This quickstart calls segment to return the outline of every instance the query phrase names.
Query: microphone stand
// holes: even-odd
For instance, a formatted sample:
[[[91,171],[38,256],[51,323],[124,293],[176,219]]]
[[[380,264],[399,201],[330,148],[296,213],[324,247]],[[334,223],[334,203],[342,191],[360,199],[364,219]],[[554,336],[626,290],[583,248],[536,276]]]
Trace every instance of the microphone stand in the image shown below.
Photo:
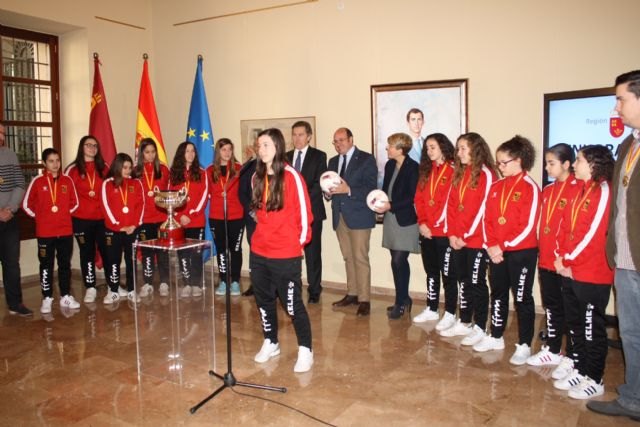
[[[235,386],[240,386],[284,393],[288,390],[284,387],[278,387],[237,381],[232,370],[231,320],[231,299],[230,294],[231,276],[231,265],[229,239],[228,227],[227,192],[228,180],[223,189],[223,207],[226,251],[225,249],[225,256],[227,261],[226,272],[226,289],[225,293],[226,311],[226,335],[227,357],[227,372],[223,375],[217,373],[212,370],[207,371],[209,375],[218,378],[224,383],[199,403],[190,409],[190,413],[193,414],[206,403],[227,388],[231,388]],[[233,164],[226,167],[233,167]]]

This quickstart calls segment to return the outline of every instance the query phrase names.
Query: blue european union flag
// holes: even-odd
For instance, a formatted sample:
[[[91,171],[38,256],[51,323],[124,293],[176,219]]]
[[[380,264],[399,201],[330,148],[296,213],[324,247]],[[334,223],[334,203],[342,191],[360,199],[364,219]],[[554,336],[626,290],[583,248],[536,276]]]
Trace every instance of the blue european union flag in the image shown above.
[[[191,101],[187,129],[187,140],[193,143],[196,147],[200,164],[205,169],[212,164],[214,156],[214,140],[205,91],[202,75],[202,64],[203,58],[199,54],[197,62],[196,72]],[[210,229],[207,222],[205,226],[205,238],[212,242],[212,237]],[[208,222],[209,215],[209,205],[206,206],[206,217]],[[207,250],[204,255],[205,262],[209,258],[210,254]],[[215,244],[213,246],[215,255]]]

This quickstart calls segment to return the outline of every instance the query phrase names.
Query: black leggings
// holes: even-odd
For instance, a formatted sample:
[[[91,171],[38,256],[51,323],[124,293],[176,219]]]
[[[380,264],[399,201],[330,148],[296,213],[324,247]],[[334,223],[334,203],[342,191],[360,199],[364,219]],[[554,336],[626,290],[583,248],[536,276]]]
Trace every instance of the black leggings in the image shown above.
[[[426,273],[427,289],[427,305],[430,310],[435,312],[438,311],[440,293],[441,275],[444,288],[445,300],[445,311],[455,316],[458,297],[456,262],[455,258],[458,251],[453,250],[449,245],[448,237],[433,237],[429,239],[420,236],[422,264]]]
[[[411,300],[408,292],[410,276],[410,268],[408,260],[409,255],[409,251],[390,250],[391,258],[391,266],[396,293],[395,304],[400,305],[408,304]]]
[[[96,273],[95,261],[96,255],[96,244],[103,260],[105,267],[106,265],[105,229],[103,219],[97,220],[83,219],[72,217],[72,222],[73,232],[79,247],[81,271],[85,288],[91,288],[96,286]],[[105,268],[105,275],[109,274]]]
[[[230,259],[226,263],[226,242],[225,225],[224,220],[213,219],[209,218],[209,225],[215,244],[220,277],[220,281],[226,281],[227,266],[230,265],[231,282],[240,282],[241,269],[243,261],[242,250],[242,240],[244,229],[244,219],[230,220],[227,223]]]
[[[156,250],[150,248],[142,247],[141,249],[142,257],[143,275],[145,284],[152,284],[155,270],[157,269],[159,273],[160,283],[169,283],[169,265],[168,252]],[[142,242],[150,240],[157,239],[158,235],[158,230],[161,224],[162,223],[143,223],[138,229],[138,241]]]
[[[38,248],[38,257],[40,264],[39,268],[41,289],[43,297],[53,297],[53,291],[52,286],[53,282],[54,262],[54,256],[57,260],[58,268],[58,278],[60,290],[60,297],[70,294],[71,274],[71,266],[70,261],[73,248],[73,237],[69,235],[70,236],[41,238],[37,238]]]
[[[484,249],[467,248],[465,247],[459,251],[459,256],[458,260],[460,279],[460,318],[462,322],[467,323],[472,321],[484,331],[486,327],[488,312],[489,294],[487,285],[486,274],[488,258]]]
[[[203,254],[201,249],[187,249],[179,251],[179,257],[182,275],[185,281],[185,285],[202,287],[203,268]],[[198,228],[185,228],[185,238],[202,240],[204,236],[204,227]]]
[[[105,272],[109,287],[112,292],[117,292],[120,284],[120,267],[123,253],[124,253],[126,269],[126,288],[129,292],[134,290],[133,279],[133,253],[132,246],[135,241],[136,233],[128,234],[124,232],[118,232],[110,230],[105,230],[105,237],[106,253]]]

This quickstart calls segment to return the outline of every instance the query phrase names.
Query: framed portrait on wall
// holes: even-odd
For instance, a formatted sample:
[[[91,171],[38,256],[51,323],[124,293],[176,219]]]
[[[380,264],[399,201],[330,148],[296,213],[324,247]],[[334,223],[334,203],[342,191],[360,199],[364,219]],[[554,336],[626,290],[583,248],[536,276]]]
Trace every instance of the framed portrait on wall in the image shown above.
[[[378,185],[381,187],[385,164],[388,159],[386,149],[387,138],[392,134],[399,132],[410,134],[415,145],[409,154],[414,160],[419,158],[424,138],[431,133],[439,132],[445,134],[453,143],[460,134],[467,132],[468,125],[467,102],[468,79],[458,79],[453,80],[371,85],[372,142],[372,152],[375,156],[378,168]]]
[[[293,124],[299,121],[304,121],[308,122],[313,130],[313,134],[310,144],[312,147],[316,147],[316,123],[315,116],[308,116],[304,117],[298,117],[276,118],[263,119],[241,120],[241,138],[242,160],[243,163],[250,157],[251,151],[259,133],[266,129],[273,128],[277,128],[282,132],[285,139],[287,151],[292,150],[293,146],[291,135],[291,128]]]

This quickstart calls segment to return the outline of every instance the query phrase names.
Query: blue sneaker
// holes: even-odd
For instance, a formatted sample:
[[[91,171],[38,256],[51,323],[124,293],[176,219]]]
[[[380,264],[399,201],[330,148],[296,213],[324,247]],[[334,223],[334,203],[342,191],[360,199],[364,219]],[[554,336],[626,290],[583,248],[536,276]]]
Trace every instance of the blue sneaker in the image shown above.
[[[225,295],[226,293],[226,283],[223,281],[221,281],[219,286],[218,287],[215,292],[216,295]]]
[[[230,294],[230,295],[235,296],[239,296],[241,295],[241,291],[240,284],[237,282],[235,281],[231,283]]]

